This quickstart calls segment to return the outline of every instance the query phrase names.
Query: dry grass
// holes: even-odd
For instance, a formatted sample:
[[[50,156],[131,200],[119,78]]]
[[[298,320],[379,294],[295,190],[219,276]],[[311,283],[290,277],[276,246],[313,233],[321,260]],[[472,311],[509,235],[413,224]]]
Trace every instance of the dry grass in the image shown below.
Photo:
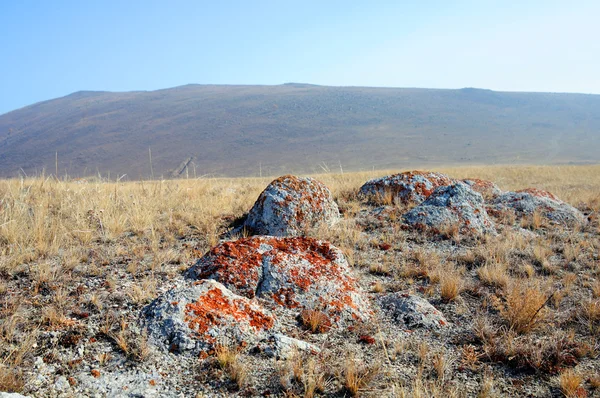
[[[345,359],[340,375],[341,382],[346,392],[352,397],[359,396],[360,392],[369,386],[375,379],[379,375],[380,367],[378,364],[368,365],[363,362],[358,361],[352,354]]]
[[[217,346],[215,349],[215,357],[220,368],[227,372],[231,381],[240,389],[245,385],[248,379],[248,370],[245,364],[241,361],[239,353],[236,349],[231,348],[227,346]]]
[[[503,288],[506,287],[509,281],[509,276],[507,273],[507,265],[502,262],[488,262],[482,267],[477,270],[477,274],[482,283],[492,286]]]
[[[505,298],[498,306],[501,315],[507,323],[510,329],[518,333],[526,333],[534,329],[542,324],[546,321],[547,310],[545,307],[546,302],[550,295],[542,286],[540,282],[531,282],[519,280],[514,280],[507,286]]]
[[[445,271],[440,278],[440,294],[443,301],[446,302],[454,301],[458,296],[463,289],[464,283],[463,277],[459,271],[454,269],[450,269]]]
[[[300,312],[300,320],[302,324],[305,328],[309,330],[313,333],[325,333],[330,329],[332,325],[330,320],[328,316],[324,313],[320,311],[316,310],[311,310],[307,309]]]
[[[583,377],[575,371],[571,369],[567,369],[559,375],[559,383],[560,389],[564,396],[568,398],[576,397],[580,395],[578,395],[580,386],[583,381]]]

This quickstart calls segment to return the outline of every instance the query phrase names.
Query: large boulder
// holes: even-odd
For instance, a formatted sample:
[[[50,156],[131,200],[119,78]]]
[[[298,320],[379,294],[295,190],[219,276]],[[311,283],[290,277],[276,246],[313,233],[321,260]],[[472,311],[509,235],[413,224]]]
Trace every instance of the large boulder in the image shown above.
[[[322,311],[334,321],[367,319],[370,314],[368,303],[352,274],[349,266],[342,252],[328,242],[302,237],[287,238],[266,236],[257,236],[221,243],[212,249],[189,270],[187,276],[196,279],[210,278],[218,281],[237,294],[250,298],[257,296],[271,301],[274,305],[292,309],[308,309]]]
[[[453,182],[449,177],[443,174],[435,172],[415,171],[410,171],[379,178],[368,181],[360,188],[359,196],[378,203],[387,202],[409,204],[418,204],[422,202],[432,194],[437,187],[449,185]]]
[[[462,182],[470,186],[472,190],[479,193],[483,196],[484,200],[489,201],[493,200],[502,194],[502,190],[494,183],[488,180],[476,179],[471,178],[469,179],[463,179]]]
[[[307,231],[321,224],[333,225],[339,218],[339,210],[328,188],[320,182],[311,178],[303,178],[290,175],[286,175],[278,178],[269,184],[261,194],[250,211],[244,225],[246,229],[255,234],[278,236],[298,236],[305,235]]]
[[[459,233],[469,234],[495,233],[495,227],[493,222],[489,217],[484,206],[484,201],[482,196],[463,183],[458,182],[452,185],[440,187],[425,201],[403,215],[404,222],[415,229],[428,230],[435,232],[440,232],[457,227]]]
[[[253,300],[235,294],[216,281],[212,280],[202,280],[185,286],[171,289],[148,305],[143,311],[144,318],[150,338],[155,345],[174,351],[204,351],[218,344],[229,345],[246,343],[256,341],[266,337],[265,332],[275,325],[275,318]]]
[[[526,189],[514,192],[505,192],[496,198],[489,210],[498,215],[508,212],[512,212],[519,218],[530,216],[537,212],[550,221],[557,224],[570,225],[585,222],[585,216],[578,210],[572,206],[564,202],[549,192],[533,188]]]
[[[423,328],[430,329],[440,329],[448,326],[448,322],[441,312],[438,310],[425,299],[418,296],[405,293],[392,293],[380,297],[376,300],[388,316],[390,316],[394,322],[407,329]]]

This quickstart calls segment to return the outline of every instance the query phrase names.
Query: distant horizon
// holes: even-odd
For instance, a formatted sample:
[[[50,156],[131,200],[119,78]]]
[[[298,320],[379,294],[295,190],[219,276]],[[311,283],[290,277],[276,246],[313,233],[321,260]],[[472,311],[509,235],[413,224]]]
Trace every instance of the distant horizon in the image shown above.
[[[272,87],[290,85],[303,85],[317,87],[350,88],[392,89],[438,90],[462,90],[469,89],[502,93],[540,94],[558,94],[581,95],[597,96],[599,93],[570,92],[548,91],[529,91],[507,90],[497,90],[480,87],[465,87],[453,88],[431,87],[410,87],[388,86],[349,85],[337,85],[319,84],[300,82],[287,82],[276,84],[246,84],[234,83],[230,84],[226,83],[188,83],[176,86],[153,89],[115,90],[93,90],[83,89],[74,91],[67,94],[51,98],[44,99],[4,112],[0,112],[0,116],[41,103],[70,96],[79,93],[113,93],[117,94],[122,93],[144,92],[146,93],[174,89],[189,86],[241,86],[254,87],[258,86],[267,87]]]

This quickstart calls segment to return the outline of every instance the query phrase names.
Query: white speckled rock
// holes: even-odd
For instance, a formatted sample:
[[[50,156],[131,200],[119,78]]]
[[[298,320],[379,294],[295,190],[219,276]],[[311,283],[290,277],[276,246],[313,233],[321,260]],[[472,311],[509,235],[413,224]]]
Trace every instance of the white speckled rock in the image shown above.
[[[27,398],[26,396],[16,393],[0,392],[0,398]]]
[[[585,216],[579,210],[557,198],[556,196],[548,192],[532,188],[514,192],[507,192],[497,197],[489,209],[499,214],[510,211],[520,218],[533,215],[536,211],[549,220],[557,224],[569,225],[586,222]]]
[[[269,184],[261,194],[250,211],[244,225],[246,229],[255,234],[278,236],[298,236],[305,235],[307,231],[321,224],[333,225],[339,218],[339,210],[328,188],[320,182],[311,178],[303,178],[290,175],[286,175],[278,178]]]
[[[275,325],[275,319],[264,309],[252,300],[236,295],[220,283],[213,280],[202,280],[183,287],[171,289],[148,305],[143,311],[144,317],[150,340],[155,345],[171,351],[190,351],[197,352],[206,350],[217,344],[229,345],[247,342],[266,337],[264,333]]]
[[[378,298],[378,302],[385,312],[396,322],[408,329],[422,328],[431,329],[440,329],[448,326],[448,323],[442,313],[434,307],[426,300],[418,296],[402,293],[391,293]]]
[[[450,226],[457,226],[460,233],[471,234],[496,233],[494,224],[487,214],[482,196],[463,183],[459,182],[452,185],[440,187],[434,191],[427,200],[404,214],[403,218],[405,223],[414,228],[439,232]]]
[[[76,393],[72,396],[99,397],[132,398],[137,397],[176,397],[181,395],[172,392],[170,393],[164,390],[162,376],[155,371],[147,372],[135,369],[129,370],[122,369],[114,371],[108,371],[101,369],[99,377],[94,377],[88,372],[82,373],[77,375]]]
[[[413,203],[418,204],[424,201],[437,187],[449,185],[453,182],[448,176],[436,172],[410,171],[371,180],[365,183],[360,189],[358,196],[381,203],[387,195],[393,203]]]
[[[366,320],[371,314],[367,300],[357,283],[341,250],[327,242],[303,237],[288,237],[257,236],[221,243],[213,248],[188,271],[188,277],[195,279],[215,279],[237,294],[250,298],[257,296],[271,301],[275,304],[290,309],[314,309],[325,313],[335,322],[360,319]]]
[[[316,354],[320,352],[321,350],[313,344],[287,336],[280,334],[273,334],[267,339],[260,342],[258,347],[268,356],[280,359],[286,359],[291,357],[296,352],[306,352]]]

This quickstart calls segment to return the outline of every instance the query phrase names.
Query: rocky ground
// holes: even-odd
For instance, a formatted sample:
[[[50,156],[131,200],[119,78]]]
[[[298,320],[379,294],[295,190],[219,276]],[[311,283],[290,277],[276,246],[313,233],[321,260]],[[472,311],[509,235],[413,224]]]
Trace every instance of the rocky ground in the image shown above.
[[[409,172],[369,181],[362,187],[337,191],[335,198],[323,184],[311,178],[279,177],[262,192],[252,207],[222,218],[216,229],[221,238],[207,243],[205,236],[187,228],[176,240],[151,240],[126,230],[118,239],[136,240],[137,244],[107,256],[102,241],[90,242],[89,249],[71,265],[68,285],[27,267],[4,270],[0,294],[4,367],[0,375],[0,387],[29,396],[192,396],[412,396],[416,397],[571,396],[600,396],[600,231],[597,202],[579,203],[576,209],[548,192],[534,189],[506,193],[488,180],[459,180],[437,173]],[[155,245],[178,254],[159,259],[134,254],[138,247]],[[20,354],[20,368],[8,366]],[[90,224],[102,218],[90,213]],[[24,324],[32,325],[25,334]]]

